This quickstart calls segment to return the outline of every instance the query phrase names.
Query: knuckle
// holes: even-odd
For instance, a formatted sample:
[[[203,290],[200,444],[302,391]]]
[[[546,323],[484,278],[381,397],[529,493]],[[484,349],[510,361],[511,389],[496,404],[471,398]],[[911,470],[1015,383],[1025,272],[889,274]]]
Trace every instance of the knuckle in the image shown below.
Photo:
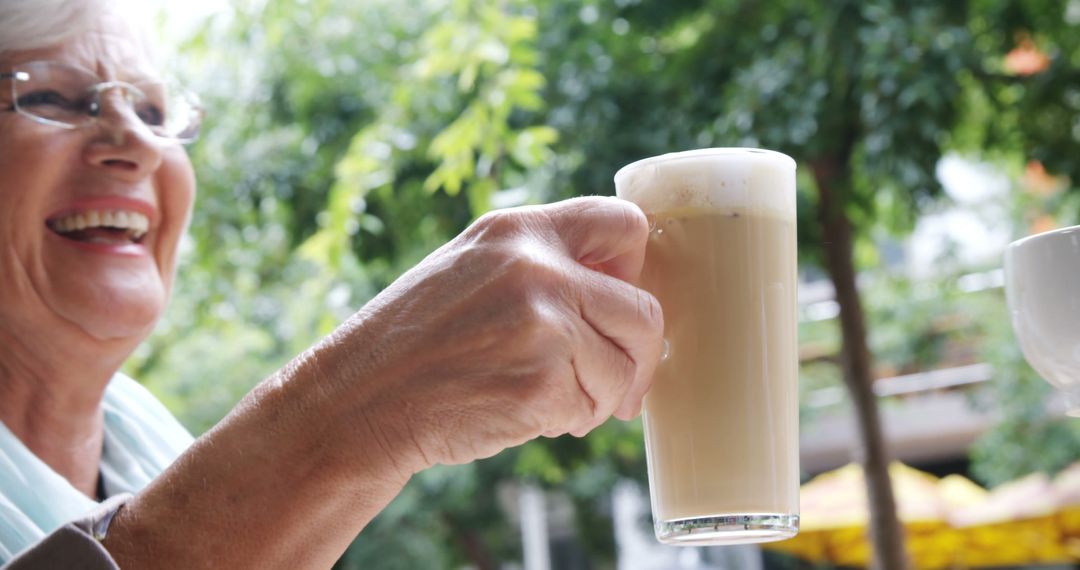
[[[559,355],[566,344],[565,340],[572,332],[572,326],[549,292],[538,286],[527,276],[518,276],[510,277],[515,283],[509,286],[504,298],[503,307],[512,317],[513,327],[509,334],[523,347],[527,347],[538,358],[549,355]]]
[[[528,300],[519,307],[519,321],[516,327],[518,337],[534,350],[548,350],[552,340],[552,328],[550,312],[543,303],[532,300]]]
[[[524,248],[520,248],[510,254],[506,262],[503,275],[509,282],[509,286],[518,291],[524,301],[550,303],[553,299],[564,293],[571,284],[565,269],[558,262]]]
[[[522,215],[519,211],[512,209],[490,211],[484,214],[474,222],[470,228],[476,237],[489,238],[499,238],[518,233],[522,224]]]
[[[531,282],[544,276],[548,270],[543,262],[523,248],[515,247],[508,247],[505,253],[505,275],[513,280],[516,286],[520,288],[527,288]]]

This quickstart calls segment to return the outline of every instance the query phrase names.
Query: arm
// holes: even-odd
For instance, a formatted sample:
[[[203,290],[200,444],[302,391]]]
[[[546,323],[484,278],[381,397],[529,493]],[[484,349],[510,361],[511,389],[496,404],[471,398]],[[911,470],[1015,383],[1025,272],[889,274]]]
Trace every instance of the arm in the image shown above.
[[[661,349],[662,319],[656,299],[629,284],[640,272],[648,229],[639,209],[614,199],[584,199],[486,216],[389,287],[331,335],[253,391],[218,425],[115,516],[104,545],[123,568],[275,567],[329,568],[365,525],[394,498],[413,473],[438,463],[466,463],[543,435],[584,435],[613,414],[626,420],[637,414]]]
[[[302,362],[259,386],[241,402],[236,411],[203,437],[168,470],[118,512],[103,544],[122,568],[329,568],[353,538],[402,488],[408,477],[374,452],[372,445],[342,446],[342,434],[328,425],[314,426],[318,413],[305,418],[305,405],[292,397],[297,379],[312,371]]]

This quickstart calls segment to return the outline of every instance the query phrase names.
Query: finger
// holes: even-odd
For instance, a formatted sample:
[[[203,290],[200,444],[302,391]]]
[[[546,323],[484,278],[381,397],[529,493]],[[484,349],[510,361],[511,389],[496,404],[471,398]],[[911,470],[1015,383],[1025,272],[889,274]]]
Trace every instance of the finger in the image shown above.
[[[580,323],[578,337],[575,344],[579,349],[575,351],[572,363],[574,374],[580,388],[588,397],[590,406],[577,425],[570,429],[569,433],[577,437],[582,437],[603,423],[620,405],[635,380],[637,366],[624,351],[621,347],[599,333],[590,325],[582,319]]]
[[[637,389],[629,392],[612,415],[617,418],[624,421],[629,421],[640,415],[643,407],[643,400],[652,382],[652,373],[650,373],[648,382],[642,385]],[[655,373],[655,365],[652,372]]]
[[[606,377],[602,371],[586,378],[583,384],[597,402],[606,397],[603,410],[605,418],[613,412],[620,419],[631,419],[637,412],[637,407],[649,387],[662,351],[664,326],[662,312],[658,301],[646,291],[612,277],[582,269],[581,280],[584,284],[577,302],[582,321],[613,347],[624,354],[628,364],[631,378],[624,384],[623,379],[613,375],[619,373],[610,366]],[[607,352],[599,352],[595,357],[612,361]],[[586,354],[579,357],[577,351],[575,357],[586,363],[591,362]]]
[[[589,197],[568,200],[542,207],[554,224],[555,230],[573,258],[580,263],[627,282],[636,282],[642,270],[648,233],[648,221],[640,208],[628,201],[610,197]]]

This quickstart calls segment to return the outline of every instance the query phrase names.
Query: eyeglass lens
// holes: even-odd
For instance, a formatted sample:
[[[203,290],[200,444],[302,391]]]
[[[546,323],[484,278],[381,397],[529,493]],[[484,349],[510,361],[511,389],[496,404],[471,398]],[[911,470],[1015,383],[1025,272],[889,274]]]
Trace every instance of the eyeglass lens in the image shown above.
[[[163,82],[145,81],[132,84],[121,82],[103,82],[94,74],[80,68],[56,62],[31,62],[14,68],[13,91],[16,109],[25,114],[51,122],[74,127],[85,125],[102,114],[102,100],[115,90],[119,90],[136,115],[157,136],[191,141],[197,135],[199,110],[190,95]]]

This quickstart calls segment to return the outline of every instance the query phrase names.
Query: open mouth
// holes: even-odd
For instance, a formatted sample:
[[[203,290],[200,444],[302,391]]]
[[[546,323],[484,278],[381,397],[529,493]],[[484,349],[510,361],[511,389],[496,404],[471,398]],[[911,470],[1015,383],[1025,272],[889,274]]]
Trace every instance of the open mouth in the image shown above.
[[[54,232],[64,238],[80,242],[107,245],[121,245],[140,244],[148,232],[149,220],[147,216],[138,212],[121,210],[90,210],[55,217],[46,221],[46,225]]]

